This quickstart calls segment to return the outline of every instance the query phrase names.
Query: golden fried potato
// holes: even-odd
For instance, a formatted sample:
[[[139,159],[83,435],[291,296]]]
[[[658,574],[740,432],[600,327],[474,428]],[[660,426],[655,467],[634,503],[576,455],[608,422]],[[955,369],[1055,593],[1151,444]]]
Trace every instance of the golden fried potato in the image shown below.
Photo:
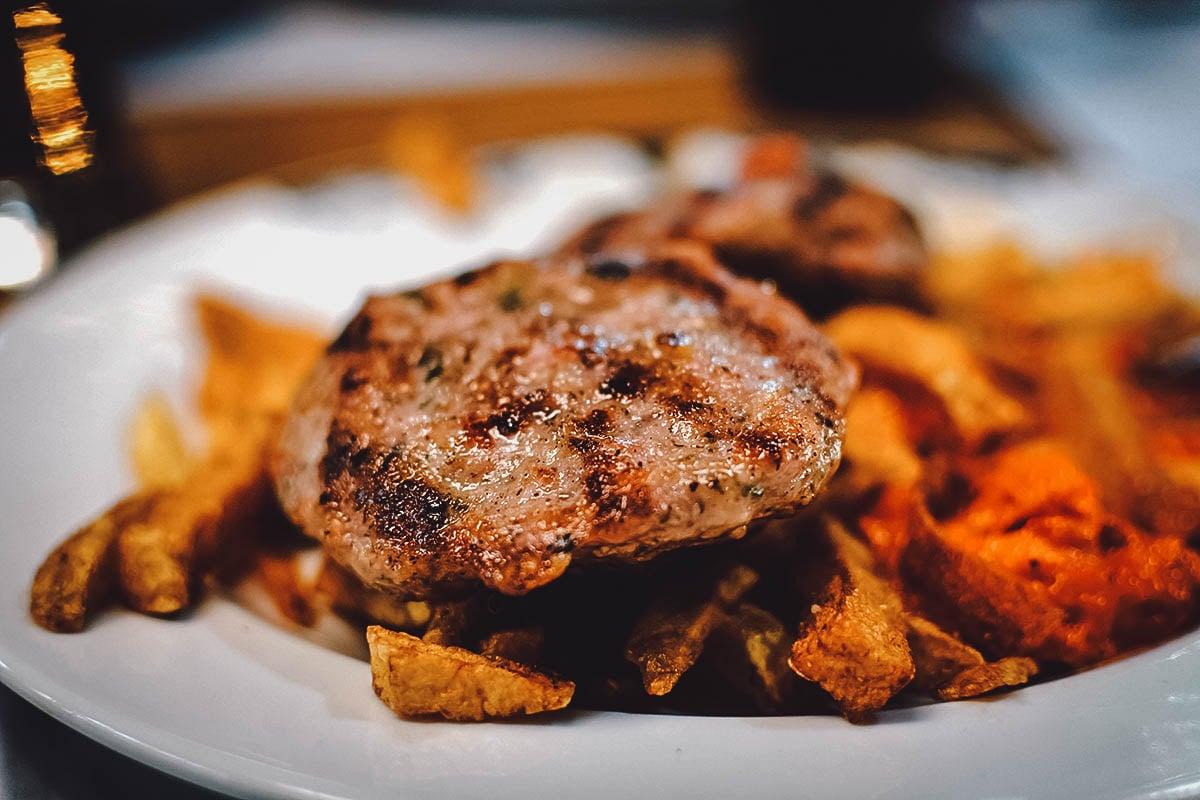
[[[988,663],[980,652],[925,618],[910,613],[907,617],[908,637],[917,671],[911,686],[932,693],[936,698],[946,701],[971,698],[1005,687],[1017,686],[1026,683],[1038,673],[1038,665],[1033,659],[1017,656],[1007,657]]]
[[[912,560],[938,559],[938,548],[956,553],[948,562],[984,581],[989,574],[994,582],[985,584],[993,601],[1010,600],[1011,626],[1029,630],[1028,614],[1046,606],[1061,610],[1062,622],[1046,632],[1046,639],[1023,638],[1015,648],[997,649],[995,655],[1026,655],[1081,665],[1113,656],[1122,649],[1164,636],[1194,618],[1199,605],[1200,559],[1179,537],[1153,536],[1110,514],[1100,501],[1098,487],[1061,448],[1044,441],[1032,441],[1002,450],[976,464],[971,502],[925,535],[933,541],[916,545],[925,551]],[[952,577],[908,575],[938,587],[909,582],[924,598],[940,588],[954,585]],[[961,613],[973,607],[955,594],[949,608]],[[958,618],[949,622],[970,637],[975,628]]]
[[[969,448],[975,448],[990,438],[1019,430],[1027,424],[1028,418],[1021,404],[997,387],[956,329],[948,324],[923,317],[904,309],[880,306],[861,306],[848,309],[830,320],[825,327],[826,332],[845,353],[863,362],[868,377],[875,373],[885,381],[891,376],[915,383],[937,399],[961,441]]]
[[[1114,254],[1085,254],[1077,257],[1063,269],[1041,270],[1018,290],[993,294],[996,316],[1003,326],[1031,331],[1068,330],[1076,331],[1110,329],[1116,325],[1144,324],[1181,306],[1181,298],[1163,281],[1158,260],[1152,257]]]
[[[317,623],[317,610],[314,604],[314,587],[308,585],[301,577],[297,560],[294,554],[283,555],[272,553],[262,552],[257,555],[256,566],[256,573],[277,611],[285,618],[298,625],[311,628]]]
[[[125,597],[132,608],[145,613],[164,615],[175,613],[190,605],[200,571],[211,555],[219,550],[226,539],[247,533],[254,520],[270,506],[270,486],[259,451],[256,461],[210,461],[194,473],[184,485],[158,494],[145,515],[120,530],[117,542],[119,577]]]
[[[872,387],[863,387],[851,400],[846,413],[846,430],[843,453],[853,481],[860,484],[892,484],[902,486],[913,486],[921,479],[922,463],[907,436],[903,408],[898,398],[889,391]]]
[[[290,402],[293,391],[323,348],[323,338],[312,331],[265,322],[228,302],[207,295],[197,298],[197,310],[209,354],[200,390],[200,408],[210,431],[209,454],[183,483],[162,491],[145,517],[122,529],[117,541],[119,573],[126,599],[135,610],[162,615],[175,613],[188,606],[202,570],[235,534],[248,534],[248,525],[271,507],[271,492],[266,470],[266,451]]]
[[[400,716],[411,717],[438,715],[453,720],[480,720],[533,714],[562,709],[568,705],[574,693],[574,683],[552,678],[533,669],[503,658],[480,655],[457,647],[437,645],[402,632],[393,632],[379,626],[371,626],[367,630],[374,690],[383,702]]]
[[[986,664],[986,660],[976,648],[970,646],[929,620],[916,614],[906,614],[908,640],[916,670],[911,686],[915,689],[934,690],[946,684],[965,671]]]
[[[913,679],[915,668],[907,640],[902,602],[890,585],[874,573],[869,551],[836,523],[828,522],[826,528],[837,562],[837,568],[824,586],[816,588],[815,600],[808,616],[802,622],[799,636],[792,645],[789,661],[791,668],[804,679],[817,683],[836,701],[848,718],[858,719],[882,707]]]
[[[901,556],[900,568],[907,589],[919,595],[924,612],[941,620],[948,621],[970,641],[995,654],[1020,653],[1053,660],[1065,657],[1059,633],[1067,629],[1065,612],[1048,599],[1039,584],[1020,581],[991,567],[975,555],[958,550],[941,536],[936,523],[924,509],[917,509],[913,515],[908,542]]]
[[[114,546],[118,533],[132,520],[144,515],[154,499],[153,493],[143,493],[123,500],[73,534],[52,551],[37,570],[30,592],[30,613],[36,623],[46,629],[58,632],[77,632],[82,630],[89,614],[94,611],[111,584],[114,571]]]
[[[495,631],[487,635],[480,643],[480,651],[482,655],[499,657],[529,665],[537,665],[541,659],[545,636],[544,629],[532,626]]]
[[[1013,242],[1001,242],[980,250],[935,254],[923,276],[923,295],[931,299],[940,317],[968,324],[984,323],[996,298],[1022,292],[1041,272],[1028,253]]]
[[[178,422],[169,403],[163,395],[155,393],[148,396],[141,402],[135,413],[130,429],[130,453],[135,474],[141,488],[154,488],[179,486],[184,482],[196,466],[196,460],[186,447]]]
[[[1040,403],[1051,432],[1062,439],[1085,470],[1100,483],[1106,506],[1117,514],[1165,535],[1185,536],[1200,526],[1200,489],[1178,481],[1156,461],[1148,448],[1149,439],[1116,364],[1114,337],[1103,334],[1069,334],[1049,339],[1042,347],[1043,380],[1040,389]]]
[[[294,391],[324,349],[325,337],[313,330],[266,321],[222,299],[202,294],[196,301],[196,308],[207,351],[207,362],[199,393],[199,406],[216,446],[226,438],[242,440],[249,436],[265,440],[273,434],[273,428],[287,411]]]
[[[462,146],[450,125],[444,120],[434,117],[418,115],[404,115],[393,121],[389,127],[384,143],[384,161],[391,168],[416,180],[424,191],[451,211],[466,212],[473,206],[478,192],[476,176],[477,168],[470,150]]]
[[[760,711],[773,711],[782,707],[792,694],[797,681],[788,663],[792,639],[784,624],[773,614],[744,600],[736,606],[722,622],[719,630],[722,652],[717,665],[733,689],[741,689],[752,698]]]
[[[445,646],[474,646],[479,635],[484,612],[481,600],[477,597],[470,597],[462,599],[438,602],[430,605],[431,617],[422,637],[426,643]]]
[[[724,610],[738,601],[758,581],[758,575],[745,565],[735,564],[723,572],[703,578],[694,575],[692,581],[675,583],[669,582],[635,625],[626,645],[625,658],[641,670],[646,693],[661,696],[670,692],[684,673],[695,664],[711,631],[720,620]]]
[[[978,665],[964,670],[937,690],[936,695],[940,700],[949,701],[974,697],[1002,688],[1022,685],[1038,673],[1036,661],[1026,657],[1006,657],[997,661]]]
[[[316,582],[318,593],[326,598],[334,611],[344,616],[364,619],[391,629],[412,632],[423,630],[430,622],[431,610],[429,602],[403,600],[392,595],[365,587],[358,578],[327,558],[323,562]]]
[[[129,499],[86,529],[58,555],[59,570],[76,571],[76,578],[48,573],[35,592],[36,616],[55,626],[78,629],[83,623],[83,602],[91,591],[89,580],[98,580],[109,571],[100,567],[115,550],[116,570],[125,598],[134,609],[151,614],[172,614],[188,606],[203,569],[235,533],[241,532],[272,502],[265,467],[265,450],[287,408],[292,391],[322,349],[322,338],[312,332],[265,323],[224,301],[202,296],[196,303],[209,351],[200,404],[210,431],[209,455],[199,465],[186,450],[176,420],[162,397],[151,396],[135,414],[130,449],[140,484],[158,491]],[[48,593],[57,580],[63,595],[55,599]]]

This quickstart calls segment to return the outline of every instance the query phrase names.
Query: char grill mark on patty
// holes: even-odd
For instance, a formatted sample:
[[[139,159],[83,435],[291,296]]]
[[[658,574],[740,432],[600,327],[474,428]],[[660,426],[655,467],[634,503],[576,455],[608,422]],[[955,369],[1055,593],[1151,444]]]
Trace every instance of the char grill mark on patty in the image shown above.
[[[811,191],[799,197],[793,207],[793,213],[797,219],[803,222],[812,222],[825,210],[831,205],[849,192],[851,188],[845,179],[833,173],[822,173],[817,178]]]
[[[465,434],[468,442],[478,447],[492,447],[495,442],[493,434],[503,437],[514,436],[540,418],[544,419],[558,408],[555,402],[544,389],[538,389],[523,396],[500,403],[494,412],[483,418],[475,417],[466,424]]]
[[[616,215],[590,226],[561,248],[559,256],[578,255],[598,266],[621,260],[672,239],[694,239],[710,245],[728,268],[747,277],[771,281],[811,314],[822,316],[854,301],[874,300],[921,305],[919,278],[929,259],[919,226],[909,210],[891,198],[832,172],[819,171],[743,182],[723,191],[706,190],[675,196],[644,210]]]
[[[441,596],[481,585],[514,595],[552,581],[574,559],[641,560],[672,549],[741,532],[755,519],[792,512],[812,499],[839,462],[843,423],[841,414],[857,375],[794,304],[730,273],[699,243],[675,242],[624,254],[620,270],[576,257],[496,264],[413,292],[370,298],[300,392],[272,462],[283,508],[338,561],[372,586],[408,596]],[[517,294],[521,301],[505,311],[500,298]]]

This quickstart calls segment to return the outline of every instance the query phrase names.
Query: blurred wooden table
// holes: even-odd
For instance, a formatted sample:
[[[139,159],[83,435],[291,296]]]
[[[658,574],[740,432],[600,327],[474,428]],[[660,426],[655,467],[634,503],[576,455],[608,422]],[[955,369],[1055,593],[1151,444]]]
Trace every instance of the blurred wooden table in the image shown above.
[[[130,147],[158,200],[167,201],[250,174],[273,170],[288,179],[305,180],[332,168],[386,165],[398,131],[417,125],[443,131],[460,147],[563,133],[606,132],[630,136],[654,145],[683,130],[704,127],[750,130],[781,127],[836,140],[888,139],[935,151],[1019,161],[1046,155],[1053,147],[978,83],[955,79],[921,108],[901,113],[800,113],[766,109],[747,90],[733,37],[718,33],[657,32],[576,22],[470,20],[414,16],[386,11],[339,12],[311,8],[280,12],[252,32],[135,63],[130,69]]]

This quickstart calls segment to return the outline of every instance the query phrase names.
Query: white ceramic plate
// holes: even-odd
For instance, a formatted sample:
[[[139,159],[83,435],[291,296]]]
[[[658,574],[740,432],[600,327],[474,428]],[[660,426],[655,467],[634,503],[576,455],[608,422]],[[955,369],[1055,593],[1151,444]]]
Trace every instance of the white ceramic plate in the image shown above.
[[[0,680],[54,716],[114,749],[197,783],[245,797],[636,797],[649,795],[705,797],[1182,797],[1200,791],[1200,636],[1193,634],[1103,668],[988,700],[888,711],[872,726],[852,726],[837,718],[705,718],[573,712],[519,723],[466,725],[400,721],[374,698],[364,662],[279,629],[225,598],[212,598],[184,621],[161,621],[119,611],[103,615],[82,635],[54,635],[27,620],[27,588],[38,562],[61,536],[106,506],[132,484],[123,456],[124,428],[140,394],[160,386],[182,401],[195,364],[187,298],[197,285],[227,286],[264,305],[287,307],[335,325],[365,285],[414,282],[490,251],[529,248],[561,234],[581,214],[643,197],[655,180],[637,154],[616,144],[595,141],[558,145],[497,164],[488,185],[505,189],[468,222],[442,219],[407,188],[378,177],[346,177],[302,193],[255,186],[209,198],[123,233],[90,252],[62,279],[0,318]]]

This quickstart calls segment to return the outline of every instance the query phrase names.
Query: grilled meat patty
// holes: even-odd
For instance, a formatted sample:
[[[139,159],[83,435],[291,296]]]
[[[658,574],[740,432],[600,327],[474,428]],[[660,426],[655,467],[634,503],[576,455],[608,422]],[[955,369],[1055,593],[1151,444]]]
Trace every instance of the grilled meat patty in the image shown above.
[[[368,585],[413,597],[445,595],[481,584],[506,593],[522,594],[559,576],[573,558],[639,560],[675,547],[741,533],[755,519],[790,512],[810,501],[839,463],[845,406],[857,374],[795,305],[756,282],[734,277],[698,242],[668,242],[618,260],[548,259],[542,262],[503,262],[410,292],[370,298],[333,344],[299,393],[273,460],[277,492],[288,515]]]
[[[654,242],[683,236],[710,243],[726,267],[752,278],[769,279],[810,314],[822,317],[853,301],[870,300],[917,303],[919,277],[928,259],[923,240],[912,214],[894,199],[830,173],[801,171],[794,175],[745,181],[726,191],[702,191],[681,195],[644,210],[616,215],[596,222],[567,243],[560,252],[602,261],[640,250]]]

